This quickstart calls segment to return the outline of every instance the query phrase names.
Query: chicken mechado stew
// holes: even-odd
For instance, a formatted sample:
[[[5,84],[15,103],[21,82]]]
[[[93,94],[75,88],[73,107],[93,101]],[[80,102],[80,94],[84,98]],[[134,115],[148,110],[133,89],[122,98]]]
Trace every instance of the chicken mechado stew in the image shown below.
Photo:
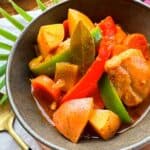
[[[61,134],[72,142],[76,143],[83,137],[87,135],[100,138],[107,140],[114,136],[122,127],[133,124],[141,114],[138,114],[138,110],[145,109],[142,107],[146,101],[147,103],[150,92],[150,79],[149,46],[146,37],[140,33],[127,33],[122,29],[120,25],[116,24],[111,16],[108,16],[99,22],[94,24],[85,14],[73,9],[68,9],[68,18],[61,23],[40,26],[37,38],[37,45],[35,46],[36,58],[33,58],[29,63],[29,67],[34,76],[31,80],[31,90],[37,104],[42,113],[54,126]]]

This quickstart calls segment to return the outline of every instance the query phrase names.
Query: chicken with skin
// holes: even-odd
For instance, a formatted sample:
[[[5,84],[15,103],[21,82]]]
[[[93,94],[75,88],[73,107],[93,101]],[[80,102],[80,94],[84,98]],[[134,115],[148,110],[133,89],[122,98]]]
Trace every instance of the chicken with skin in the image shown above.
[[[139,50],[134,49],[130,49],[126,51],[125,51],[118,55],[113,57],[105,63],[105,71],[108,73],[109,77],[117,91],[121,99],[124,103],[125,105],[130,106],[135,106],[141,103],[150,93],[150,67],[144,57],[141,51]]]

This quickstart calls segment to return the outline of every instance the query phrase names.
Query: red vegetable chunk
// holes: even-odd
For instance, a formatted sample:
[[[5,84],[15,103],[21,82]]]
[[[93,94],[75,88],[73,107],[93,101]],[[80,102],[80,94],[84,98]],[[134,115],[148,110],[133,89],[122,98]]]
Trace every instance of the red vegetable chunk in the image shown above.
[[[110,37],[115,35],[113,34],[116,34],[117,31],[115,23],[111,16],[109,16],[107,17],[99,23],[99,26],[102,31],[103,35],[104,36]]]
[[[47,102],[47,100],[52,102],[52,101],[56,100],[54,101],[58,101],[61,91],[59,87],[55,86],[55,82],[52,79],[45,75],[41,75],[31,80],[32,86],[32,91],[34,96],[38,99],[45,101],[46,100]]]

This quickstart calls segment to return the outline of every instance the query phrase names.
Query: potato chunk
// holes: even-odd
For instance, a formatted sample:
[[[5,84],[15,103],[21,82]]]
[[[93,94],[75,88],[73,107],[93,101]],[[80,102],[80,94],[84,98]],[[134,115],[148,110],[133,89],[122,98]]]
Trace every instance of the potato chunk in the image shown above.
[[[119,128],[121,123],[120,118],[113,112],[109,110],[95,109],[92,113],[89,120],[90,124],[93,126],[96,131],[104,140],[108,140],[109,138],[113,137],[116,132]]]
[[[39,31],[37,39],[38,45],[40,52],[41,53],[43,57],[45,57],[52,51],[59,46],[59,44],[63,41],[64,37],[64,29],[63,24],[50,24],[52,25],[47,25],[41,26]]]
[[[80,99],[77,99],[66,102],[61,105],[54,114],[53,116],[53,120],[58,131],[68,139],[75,143],[78,142],[79,139],[81,134],[83,131],[89,119],[91,113],[93,109],[93,98],[84,98]]]

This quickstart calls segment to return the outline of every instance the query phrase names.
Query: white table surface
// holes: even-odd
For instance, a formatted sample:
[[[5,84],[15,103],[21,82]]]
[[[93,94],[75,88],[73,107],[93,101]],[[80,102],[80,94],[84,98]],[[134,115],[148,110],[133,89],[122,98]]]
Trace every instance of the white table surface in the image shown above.
[[[17,118],[14,123],[14,128],[15,130],[22,139],[33,149],[31,150],[40,150],[40,148],[37,142],[26,132],[17,120]],[[19,147],[10,135],[6,132],[0,132],[0,150],[17,150],[21,149]],[[17,35],[20,35],[21,33],[21,31],[17,30],[14,26],[5,19],[3,18],[1,19],[0,20],[0,27],[8,30]],[[13,45],[14,43],[0,36],[0,42],[4,42],[8,44]],[[27,26],[28,23],[23,20],[21,16],[18,15],[14,17],[17,18],[22,23]],[[38,11],[33,11],[35,12],[30,12],[31,15],[35,17],[37,16],[42,12]],[[8,53],[8,52],[1,49],[0,48],[0,53]],[[5,93],[5,88],[4,88],[0,91]],[[5,62],[0,62],[0,66],[3,63]]]

